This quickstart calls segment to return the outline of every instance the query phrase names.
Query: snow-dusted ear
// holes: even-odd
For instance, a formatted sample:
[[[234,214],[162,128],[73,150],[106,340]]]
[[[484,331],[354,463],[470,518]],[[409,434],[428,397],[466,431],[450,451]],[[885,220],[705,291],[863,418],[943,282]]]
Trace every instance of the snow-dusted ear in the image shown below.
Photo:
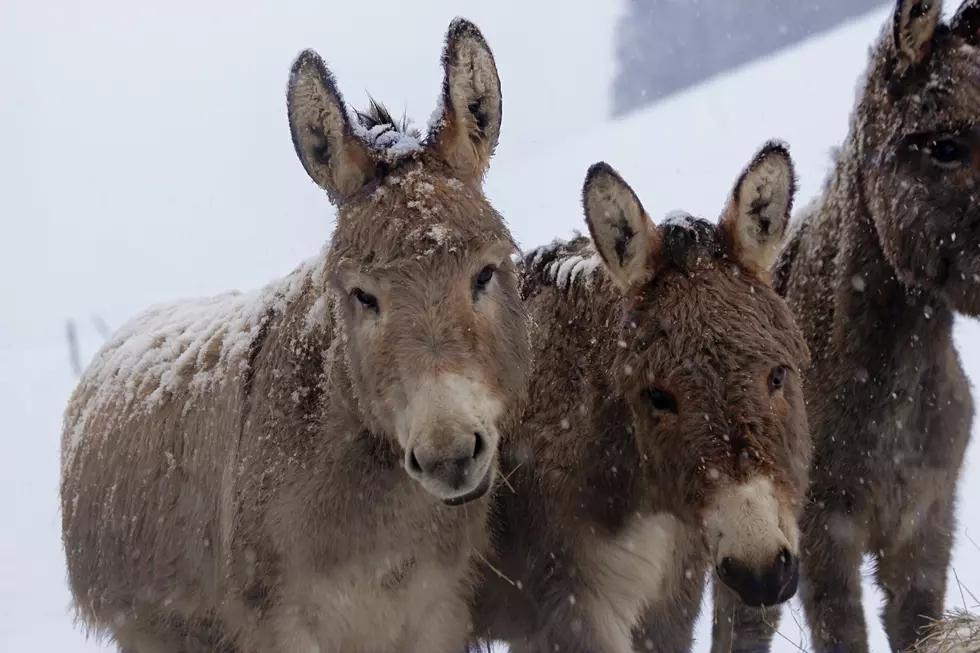
[[[762,271],[767,271],[775,259],[784,239],[789,221],[796,189],[795,171],[787,146],[771,140],[763,146],[740,176],[733,189],[731,198],[720,223],[720,228],[727,233],[728,240],[732,244],[735,259],[747,266]]]
[[[971,44],[977,44],[980,40],[980,0],[966,0],[959,8],[951,21],[950,26],[953,33],[961,37]]]
[[[586,220],[591,237],[608,273],[620,289],[625,292],[646,282],[652,274],[653,253],[663,251],[662,235],[649,218],[632,189],[611,166],[604,162],[597,162],[589,168],[583,187],[583,203]]]
[[[462,180],[481,183],[498,140],[502,115],[502,98],[499,79],[493,55],[478,28],[465,19],[455,18],[449,26],[442,58],[444,76],[441,98],[442,115],[431,124],[428,140],[434,148]]]
[[[915,66],[922,62],[931,52],[934,34],[942,13],[942,0],[897,0],[893,21],[893,36],[896,48],[900,56],[904,58],[908,64]]]
[[[292,139],[296,153],[308,174],[328,195],[333,203],[338,205],[362,188],[374,174],[375,165],[367,148],[352,130],[343,97],[337,89],[335,81],[320,56],[312,50],[305,50],[297,58],[292,67],[287,90],[287,110]]]

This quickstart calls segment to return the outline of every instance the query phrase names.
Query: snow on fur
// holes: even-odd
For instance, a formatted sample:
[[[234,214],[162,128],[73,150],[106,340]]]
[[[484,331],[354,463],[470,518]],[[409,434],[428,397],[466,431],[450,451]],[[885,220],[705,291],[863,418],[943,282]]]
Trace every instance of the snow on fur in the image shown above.
[[[267,321],[285,309],[286,305],[312,284],[323,287],[325,282],[325,248],[319,255],[307,260],[289,275],[271,282],[261,289],[245,293],[233,291],[211,297],[180,300],[154,305],[122,326],[94,357],[82,380],[94,380],[90,387],[98,387],[97,395],[90,401],[73,426],[72,438],[64,455],[64,464],[69,465],[80,444],[89,419],[112,403],[121,401],[126,405],[148,410],[172,396],[187,396],[186,411],[194,400],[224,381],[237,378],[247,369],[250,347]],[[305,317],[305,327],[310,329],[323,325],[328,319],[328,301],[321,297]]]
[[[406,116],[398,123],[383,105],[371,99],[367,111],[362,112],[346,107],[350,124],[355,135],[359,138],[379,156],[386,161],[393,162],[423,149],[422,134],[415,128],[411,119]]]
[[[681,227],[696,234],[697,230],[691,228],[697,218],[686,211],[680,209],[669,211],[661,223],[661,227],[674,226]]]
[[[570,288],[578,279],[588,284],[594,277],[595,272],[602,267],[602,261],[591,240],[579,236],[571,241],[554,240],[549,244],[531,250],[524,257],[525,264],[529,272],[536,272],[560,289]]]

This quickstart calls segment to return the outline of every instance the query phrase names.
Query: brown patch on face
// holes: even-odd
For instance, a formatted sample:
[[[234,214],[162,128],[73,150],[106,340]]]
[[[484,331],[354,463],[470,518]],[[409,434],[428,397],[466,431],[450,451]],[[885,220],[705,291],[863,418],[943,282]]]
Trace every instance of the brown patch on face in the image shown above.
[[[759,474],[771,478],[782,491],[798,499],[804,486],[810,446],[799,374],[810,362],[806,346],[787,306],[758,274],[735,263],[726,233],[705,221],[690,219],[672,224],[664,230],[665,254],[669,264],[637,294],[624,322],[624,345],[615,365],[623,373],[617,391],[628,398],[635,419],[637,444],[650,461],[652,473],[680,476],[675,502],[694,524],[713,492],[729,483],[741,483]],[[780,379],[773,388],[774,372]]]

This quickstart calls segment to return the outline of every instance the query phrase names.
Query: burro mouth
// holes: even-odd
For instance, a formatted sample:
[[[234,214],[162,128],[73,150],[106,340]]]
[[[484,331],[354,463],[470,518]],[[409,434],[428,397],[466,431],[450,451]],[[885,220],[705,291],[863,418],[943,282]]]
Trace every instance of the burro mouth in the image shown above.
[[[450,498],[444,498],[443,503],[448,506],[455,507],[461,506],[477,500],[486,495],[492,486],[493,473],[494,473],[492,464],[488,469],[478,485],[468,492],[458,496]]]

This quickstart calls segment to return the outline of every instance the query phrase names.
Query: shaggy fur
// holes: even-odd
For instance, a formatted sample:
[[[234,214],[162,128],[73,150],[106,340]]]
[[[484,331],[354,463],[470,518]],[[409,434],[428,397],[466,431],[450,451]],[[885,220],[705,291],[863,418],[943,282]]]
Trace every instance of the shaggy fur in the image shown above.
[[[763,588],[782,601],[795,590],[796,519],[805,485],[810,446],[799,374],[809,361],[806,347],[787,306],[770,288],[764,266],[773,238],[780,239],[792,199],[792,170],[786,150],[774,143],[763,150],[741,178],[720,226],[688,216],[675,216],[659,228],[650,221],[630,187],[606,164],[593,165],[585,184],[584,203],[594,242],[582,237],[531,252],[524,259],[523,293],[533,319],[534,366],[527,409],[520,428],[502,449],[502,471],[509,479],[494,495],[495,550],[476,601],[476,635],[506,641],[515,653],[589,652],[620,653],[637,650],[681,651],[690,648],[705,570],[716,565],[746,572],[748,581],[730,580],[752,598]],[[763,230],[759,217],[771,214],[784,223]],[[769,572],[784,574],[775,582],[767,581]],[[782,175],[761,174],[772,167]]]
[[[511,235],[481,192],[481,178],[500,127],[499,85],[490,52],[475,26],[458,19],[450,27],[446,42],[444,115],[422,145],[376,106],[364,119],[352,119],[323,61],[309,50],[296,59],[288,90],[288,113],[297,154],[308,172],[338,206],[337,228],[323,253],[260,292],[156,306],[126,325],[97,355],[70,400],[64,424],[61,497],[69,580],[79,617],[93,631],[113,637],[123,651],[150,653],[200,651],[457,653],[467,642],[474,562],[486,548],[487,491],[495,473],[498,432],[506,430],[505,414],[519,414],[525,396],[529,357],[528,324],[518,290]]]
[[[955,522],[955,495],[973,414],[972,396],[952,340],[954,311],[975,317],[980,311],[980,71],[977,1],[966,2],[949,25],[940,22],[940,0],[901,0],[874,51],[848,135],[822,197],[804,213],[774,268],[775,284],[797,315],[814,359],[807,380],[808,411],[815,447],[808,502],[803,521],[802,595],[815,651],[868,652],[867,634],[861,603],[860,566],[864,553],[874,556],[877,583],[886,597],[882,618],[892,649],[905,650],[917,639],[920,629],[942,615]],[[738,607],[730,642],[733,602],[728,592],[720,592],[718,652],[766,650],[778,617]]]

